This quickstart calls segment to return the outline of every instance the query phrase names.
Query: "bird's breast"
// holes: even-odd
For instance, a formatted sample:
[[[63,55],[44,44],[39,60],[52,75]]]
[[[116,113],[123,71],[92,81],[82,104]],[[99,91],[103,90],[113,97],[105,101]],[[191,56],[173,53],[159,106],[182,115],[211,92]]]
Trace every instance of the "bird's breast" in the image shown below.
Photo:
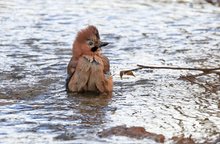
[[[96,55],[92,56],[88,55],[83,55],[79,60],[77,65],[76,70],[73,76],[72,80],[70,80],[69,88],[73,90],[71,91],[79,91],[77,92],[84,91],[94,91],[101,92],[110,91],[108,90],[107,90],[109,86],[109,82],[113,83],[111,82],[113,78],[106,76],[106,74],[104,72],[104,64],[102,58],[102,57]]]
[[[87,61],[88,59],[88,62],[92,63],[90,64],[103,65],[102,57],[101,59],[99,56],[95,55],[93,56],[85,55],[83,56]]]

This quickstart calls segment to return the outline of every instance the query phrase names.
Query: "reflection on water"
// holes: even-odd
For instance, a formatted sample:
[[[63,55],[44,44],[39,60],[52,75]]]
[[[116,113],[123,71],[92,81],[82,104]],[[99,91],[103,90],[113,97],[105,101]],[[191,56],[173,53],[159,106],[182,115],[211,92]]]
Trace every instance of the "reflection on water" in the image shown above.
[[[164,134],[167,139],[175,135],[185,134],[187,136],[191,135],[197,142],[212,141],[218,137],[220,132],[219,93],[213,94],[204,91],[204,89],[176,79],[182,74],[189,73],[185,71],[157,70],[151,71],[140,71],[135,73],[136,77],[125,77],[122,81],[119,76],[119,70],[134,68],[136,64],[155,65],[174,65],[192,67],[219,67],[220,59],[220,29],[219,25],[220,19],[220,8],[206,4],[142,1],[122,1],[114,0],[110,2],[100,1],[65,1],[55,2],[51,0],[43,1],[27,1],[23,0],[0,1],[0,92],[0,142],[7,143],[19,142],[50,143],[66,141],[80,143],[94,142],[99,143],[109,142],[118,143],[127,141],[135,143],[152,143],[152,141],[118,137],[100,138],[96,135],[99,131],[111,127],[125,124],[129,126],[141,126],[151,132]],[[98,28],[103,39],[112,43],[102,50],[111,60],[112,72],[114,76],[114,91],[112,97],[103,97],[83,95],[70,95],[65,92],[66,67],[71,55],[71,46],[76,32],[88,24],[95,24]]]

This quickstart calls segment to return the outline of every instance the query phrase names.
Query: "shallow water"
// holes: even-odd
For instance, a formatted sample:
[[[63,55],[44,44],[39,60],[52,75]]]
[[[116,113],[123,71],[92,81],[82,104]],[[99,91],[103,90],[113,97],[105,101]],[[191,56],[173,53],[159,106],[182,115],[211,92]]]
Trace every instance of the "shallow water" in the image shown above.
[[[0,1],[0,22],[1,26],[0,33],[0,143],[107,143],[154,143],[147,139],[139,140],[123,137],[98,138],[97,133],[101,130],[119,125],[136,126],[142,126],[148,131],[165,135],[167,144],[172,136],[184,134],[187,136],[191,135],[196,142],[213,141],[220,135],[220,110],[218,106],[220,102],[219,93],[207,93],[203,88],[178,79],[179,75],[189,73],[189,71],[157,70],[152,71],[146,70],[135,72],[136,77],[125,77],[121,80],[119,74],[121,70],[136,68],[136,64],[151,65],[169,65],[191,67],[220,67],[220,9],[209,4],[141,1],[125,1],[113,0],[109,2],[84,0],[55,2],[51,0],[43,1],[10,0],[12,1]],[[71,55],[71,45],[77,31],[89,24],[97,25],[102,39],[112,43],[102,50],[110,59],[112,72],[114,76],[114,91],[111,97],[103,97],[83,95],[74,96],[65,92],[66,67]]]

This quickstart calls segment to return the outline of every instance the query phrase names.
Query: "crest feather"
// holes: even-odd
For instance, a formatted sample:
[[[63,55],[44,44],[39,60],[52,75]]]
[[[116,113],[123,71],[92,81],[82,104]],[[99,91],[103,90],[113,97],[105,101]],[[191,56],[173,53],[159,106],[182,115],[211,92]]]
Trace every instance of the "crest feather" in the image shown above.
[[[94,26],[93,25],[89,25],[89,26],[84,29],[83,29],[77,33],[76,40],[76,41],[80,42],[84,42],[88,39],[94,35],[97,35],[95,36],[99,39],[100,38],[99,35],[98,29]]]

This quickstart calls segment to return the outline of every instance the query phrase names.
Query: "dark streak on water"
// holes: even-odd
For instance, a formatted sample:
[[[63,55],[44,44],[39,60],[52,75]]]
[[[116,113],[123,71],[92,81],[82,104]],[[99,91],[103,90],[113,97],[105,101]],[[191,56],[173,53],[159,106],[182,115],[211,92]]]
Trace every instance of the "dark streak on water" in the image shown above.
[[[50,143],[68,141],[78,143],[103,143],[107,142],[116,143],[126,142],[139,143],[153,143],[147,139],[141,140],[119,137],[100,139],[96,134],[103,129],[124,124],[131,126],[143,126],[147,131],[164,134],[168,138],[180,134],[191,135],[198,142],[203,142],[207,139],[212,141],[220,135],[219,94],[212,94],[205,92],[202,88],[183,81],[177,80],[180,74],[188,73],[183,71],[158,70],[137,72],[135,78],[131,77],[120,80],[118,73],[121,70],[133,68],[136,64],[161,65],[172,65],[196,67],[220,67],[220,12],[219,8],[206,4],[175,3],[144,1],[122,1],[114,0],[109,2],[101,1],[65,1],[55,2],[51,0],[43,1],[10,0],[12,1],[0,1],[0,22],[1,26],[0,33],[0,143]],[[115,83],[113,97],[82,96],[69,96],[65,91],[66,66],[70,58],[72,41],[77,31],[89,24],[94,24],[99,28],[102,39],[112,43],[102,51],[110,58]]]

